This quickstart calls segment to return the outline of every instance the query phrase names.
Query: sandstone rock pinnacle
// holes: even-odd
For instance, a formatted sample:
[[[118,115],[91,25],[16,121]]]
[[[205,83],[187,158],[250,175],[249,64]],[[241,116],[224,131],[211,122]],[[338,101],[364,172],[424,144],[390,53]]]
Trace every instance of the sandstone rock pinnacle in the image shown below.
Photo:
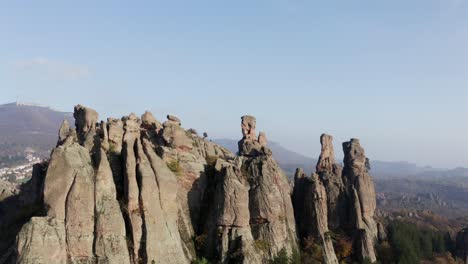
[[[327,171],[335,174],[339,172],[336,171],[337,164],[335,159],[335,155],[333,145],[333,137],[329,135],[325,134],[322,134],[320,138],[321,146],[321,152],[316,168],[317,172]]]
[[[328,216],[327,199],[327,193],[317,174],[312,174],[311,176],[307,176],[302,169],[297,169],[295,177],[294,188],[292,196],[298,232],[301,240],[313,239],[320,242],[323,252],[324,262],[328,264],[339,264],[333,247],[332,239],[328,236],[329,232],[327,214]]]
[[[252,116],[248,115],[246,115],[241,117],[242,122],[241,123],[242,134],[245,139],[255,139],[256,137],[256,118]]]
[[[77,105],[74,109],[74,113],[73,115],[75,119],[75,124],[77,135],[79,141],[81,145],[88,146],[93,145],[93,138],[95,134],[96,124],[98,120],[98,113],[94,110],[90,108],[85,107],[81,105]]]
[[[359,238],[362,258],[369,258],[372,262],[376,261],[376,257],[374,245],[378,235],[378,231],[377,224],[375,220],[376,199],[375,188],[372,179],[368,173],[366,166],[366,158],[364,150],[361,146],[358,139],[353,138],[349,141],[343,143],[344,158],[343,179],[345,181],[346,191],[350,200],[351,212],[350,222],[359,232]]]
[[[328,197],[327,201],[328,205],[328,214],[329,227],[333,229],[339,228],[344,222],[346,217],[346,205],[344,187],[342,179],[342,169],[336,161],[333,145],[333,137],[323,133],[320,138],[321,146],[321,152],[316,167],[316,171],[319,176],[326,190]]]
[[[238,143],[239,151],[239,155],[245,156],[268,155],[272,155],[271,150],[267,146],[267,140],[265,132],[260,132],[258,138],[257,138],[255,130],[256,130],[256,121],[255,117],[248,115],[242,116],[241,120],[241,129],[243,137]]]

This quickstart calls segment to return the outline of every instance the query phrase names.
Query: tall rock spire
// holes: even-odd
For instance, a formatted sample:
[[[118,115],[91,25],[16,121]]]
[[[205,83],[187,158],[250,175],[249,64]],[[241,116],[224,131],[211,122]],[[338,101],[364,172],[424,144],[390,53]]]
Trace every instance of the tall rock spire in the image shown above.
[[[342,179],[342,169],[335,159],[335,155],[333,145],[333,137],[323,133],[320,138],[321,146],[321,151],[316,168],[318,174],[325,188],[328,197],[327,201],[328,207],[328,216],[329,228],[334,229],[339,228],[341,224],[345,221],[346,215],[346,205],[344,189],[344,185]]]
[[[335,159],[335,156],[333,144],[333,136],[326,134],[322,134],[320,138],[321,148],[321,153],[318,160],[316,167],[317,172],[327,172],[335,174],[339,174],[341,173],[341,169],[337,163]]]
[[[241,117],[241,129],[243,137],[238,143],[239,150],[238,154],[242,156],[272,155],[271,150],[267,146],[267,140],[265,132],[260,132],[257,138],[256,131],[256,118],[250,115],[246,115]]]
[[[376,207],[376,198],[374,186],[366,167],[367,158],[357,138],[342,144],[345,156],[343,170],[336,162],[332,143],[333,137],[329,135],[323,134],[320,139],[322,145],[320,157],[316,166],[317,172],[308,177],[300,168],[296,172],[292,197],[298,233],[303,243],[310,237],[319,242],[323,253],[323,262],[328,263],[338,263],[331,239],[326,235],[329,230],[340,231],[354,243],[357,260],[369,259],[373,262],[377,260],[374,247],[377,238],[378,230],[374,215]]]
[[[376,208],[376,196],[374,184],[371,177],[368,173],[366,165],[367,159],[364,150],[361,146],[359,140],[354,138],[349,141],[343,143],[344,159],[343,177],[345,184],[348,197],[350,200],[350,223],[357,230],[358,244],[358,250],[362,258],[369,258],[372,262],[376,261],[376,255],[374,245],[377,239],[378,231],[376,222],[374,217]]]
[[[96,130],[96,126],[98,119],[98,113],[93,109],[85,107],[81,105],[74,106],[74,113],[73,115],[75,119],[75,124],[78,141],[80,144],[89,150],[91,150],[95,143]]]
[[[287,178],[271,155],[271,151],[266,147],[266,138],[263,132],[257,139],[255,118],[251,116],[243,116],[241,126],[243,138],[239,143],[239,156],[229,162],[218,160],[215,167],[216,175],[213,179],[215,192],[212,208],[219,208],[207,223],[213,223],[204,228],[208,230],[210,246],[208,252],[218,252],[215,263],[239,262],[239,259],[233,259],[232,248],[237,249],[242,257],[242,263],[266,263],[284,249],[289,255],[298,247],[297,242],[293,208],[290,196],[290,190]],[[217,226],[219,233],[213,231],[213,226]],[[221,232],[222,242],[218,239]]]
[[[297,169],[296,172],[293,192],[292,196],[297,226],[297,230],[301,240],[305,241],[311,238],[315,241],[318,241],[321,246],[323,254],[323,259],[326,264],[338,264],[338,262],[331,238],[328,234],[329,233],[328,220],[327,195],[326,190],[317,174],[312,174],[311,176],[307,176],[302,169]]]

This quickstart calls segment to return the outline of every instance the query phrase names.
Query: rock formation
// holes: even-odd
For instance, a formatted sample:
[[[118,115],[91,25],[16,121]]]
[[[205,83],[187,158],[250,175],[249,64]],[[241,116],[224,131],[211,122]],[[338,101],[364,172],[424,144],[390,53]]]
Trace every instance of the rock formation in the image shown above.
[[[317,173],[307,177],[301,168],[297,170],[295,177],[292,197],[299,238],[303,241],[311,237],[321,245],[325,263],[338,263],[331,239],[325,235],[332,231],[337,231],[345,234],[351,239],[358,260],[370,259],[373,263],[376,259],[374,245],[377,241],[378,229],[375,219],[376,199],[374,186],[366,166],[367,159],[358,139],[343,143],[344,159],[344,168],[342,169],[336,162],[332,143],[333,137],[323,133],[320,140],[322,145],[321,153],[316,167]]]
[[[246,115],[241,118],[242,122],[241,123],[241,129],[243,137],[247,139],[255,139],[256,137],[256,118],[252,116]]]
[[[180,119],[169,114],[162,124],[148,111],[140,117],[132,113],[119,119],[108,118],[107,122],[99,121],[97,112],[79,104],[74,110],[75,124],[74,130],[65,121],[59,129],[58,142],[48,162],[35,165],[32,180],[18,188],[0,181],[0,229],[2,236],[0,243],[0,263],[152,263],[189,263],[203,257],[214,263],[267,263],[283,252],[291,255],[299,249],[299,241],[311,236],[321,245],[325,263],[338,263],[329,232],[347,226],[353,227],[346,231],[356,239],[355,245],[362,256],[375,260],[373,244],[378,231],[374,220],[375,198],[372,181],[365,168],[365,154],[356,139],[345,144],[345,165],[343,171],[335,161],[331,136],[322,135],[322,151],[317,167],[317,172],[308,177],[298,169],[292,195],[288,179],[271,155],[265,133],[256,134],[256,119],[252,116],[243,116],[241,123],[242,134],[237,155],[183,128]]]
[[[157,136],[153,130],[162,129],[150,113],[145,113],[142,118],[143,122],[133,114],[119,120],[113,119],[97,124],[97,114],[94,110],[81,106],[77,106],[74,113],[77,133],[63,125],[59,133],[59,145],[53,150],[43,185],[43,198],[44,216],[34,217],[19,232],[16,245],[18,263],[189,263],[192,256],[186,254],[177,223],[179,215],[177,196],[177,176],[157,154],[150,137]]]
[[[64,122],[59,130],[58,146],[53,150],[49,163],[35,166],[36,175],[29,184],[31,190],[20,192],[13,188],[2,188],[2,201],[28,193],[28,209],[22,214],[10,214],[12,219],[1,216],[1,228],[13,230],[1,249],[3,260],[14,263],[189,263],[200,255],[208,258],[212,261],[227,263],[237,259],[244,263],[261,263],[274,257],[282,248],[290,253],[297,247],[293,214],[286,177],[272,158],[266,146],[265,134],[255,135],[255,118],[249,117],[244,119],[246,145],[247,155],[236,157],[225,149],[184,130],[178,117],[167,115],[168,120],[161,125],[150,112],[145,112],[140,119],[134,114],[118,119],[111,118],[98,123],[98,113],[91,109],[78,104],[74,112],[76,131]],[[25,207],[21,204],[8,202],[0,204],[2,211],[5,206]],[[17,219],[21,219],[16,229],[11,227]],[[18,236],[14,245],[12,239],[17,232]]]
[[[58,140],[57,145],[61,145],[64,143],[70,132],[70,128],[69,124],[67,120],[64,120],[59,130]]]
[[[358,139],[352,139],[343,143],[344,159],[343,178],[345,182],[346,190],[349,202],[349,207],[350,211],[348,213],[349,217],[348,224],[354,228],[358,241],[357,251],[359,251],[362,259],[367,258],[373,262],[377,260],[374,247],[378,233],[377,224],[374,218],[376,207],[376,199],[375,188],[371,177],[368,173],[366,165],[367,159]]]
[[[286,176],[271,155],[271,151],[266,146],[262,146],[258,156],[249,154],[239,157],[238,162],[244,177],[248,178],[249,186],[249,198],[250,222],[251,229],[255,240],[263,242],[269,246],[267,257],[275,256],[280,250],[285,249],[290,255],[297,246],[294,213],[290,196],[290,187]],[[245,144],[251,144],[247,141],[244,141]],[[244,147],[240,149],[248,149]]]
[[[291,254],[297,247],[293,208],[291,203],[287,178],[273,159],[270,152],[266,151],[266,140],[261,139],[261,145],[255,134],[255,118],[251,116],[243,116],[241,126],[243,133],[243,138],[239,143],[239,150],[240,156],[228,161],[218,159],[215,164],[213,175],[207,179],[214,192],[207,196],[210,206],[217,209],[208,215],[203,234],[207,236],[205,251],[214,254],[209,258],[216,263],[239,263],[264,263],[276,256],[282,249]]]
[[[270,157],[272,153],[270,149],[266,146],[267,144],[266,134],[261,131],[257,139],[256,132],[256,118],[252,116],[246,115],[241,118],[242,122],[241,123],[241,129],[243,137],[238,143],[239,150],[238,153],[241,156],[248,156],[253,157],[255,156],[270,155]]]
[[[95,144],[96,129],[98,117],[98,113],[94,110],[90,108],[87,108],[81,105],[77,105],[74,109],[74,113],[73,115],[75,119],[75,124],[78,142],[90,151]]]
[[[317,174],[312,174],[311,176],[307,176],[302,169],[297,169],[294,180],[294,188],[292,198],[293,200],[298,233],[303,241],[311,238],[319,242],[322,247],[324,263],[337,264],[338,262],[334,249],[331,237],[329,236],[328,217],[328,213],[327,192]]]
[[[328,214],[328,221],[330,229],[337,229],[343,224],[346,218],[346,205],[344,187],[342,176],[342,169],[335,159],[333,144],[333,137],[323,133],[320,138],[321,146],[321,151],[316,168],[316,171],[325,187],[328,198],[327,200]]]

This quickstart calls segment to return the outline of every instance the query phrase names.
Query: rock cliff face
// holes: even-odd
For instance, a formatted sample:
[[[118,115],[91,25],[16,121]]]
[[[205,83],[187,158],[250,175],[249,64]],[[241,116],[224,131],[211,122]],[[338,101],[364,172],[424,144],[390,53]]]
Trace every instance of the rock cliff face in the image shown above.
[[[325,263],[338,263],[331,239],[328,235],[330,231],[343,232],[352,240],[356,260],[370,259],[373,263],[376,259],[374,245],[377,241],[378,229],[374,217],[376,206],[376,198],[374,186],[371,178],[368,173],[366,165],[367,159],[358,139],[352,139],[348,142],[343,143],[344,159],[344,169],[340,167],[335,160],[331,136],[324,134],[321,137],[322,150],[316,168],[318,172],[308,176],[299,168],[295,174],[293,193],[292,197],[299,237],[304,242],[311,238],[320,243]]]
[[[273,258],[283,249],[290,253],[297,247],[294,217],[287,179],[271,156],[264,132],[257,138],[255,132],[255,117],[244,117],[242,122],[243,138],[239,144],[240,156],[236,156],[225,149],[183,129],[179,118],[169,115],[162,125],[150,112],[144,113],[140,119],[134,114],[118,119],[110,118],[105,122],[98,122],[98,112],[78,104],[74,113],[76,130],[70,128],[67,122],[63,123],[59,130],[57,147],[53,150],[49,163],[36,166],[35,174],[28,190],[21,192],[10,186],[3,187],[0,208],[4,211],[11,210],[10,217],[0,217],[2,230],[8,230],[18,218],[22,221],[8,236],[9,240],[2,244],[2,261],[21,263],[188,263],[200,256],[204,256],[214,263],[263,263]],[[23,214],[13,213],[15,207],[25,208]],[[14,202],[3,202],[14,197]],[[16,243],[12,243],[16,233]]]
[[[321,151],[316,168],[316,171],[319,176],[321,181],[325,187],[327,195],[328,217],[328,223],[330,228],[335,229],[339,228],[346,220],[346,204],[344,190],[344,186],[342,178],[342,169],[335,159],[333,144],[333,137],[323,133],[320,140],[322,146]]]
[[[294,181],[293,199],[298,232],[302,240],[310,239],[311,238],[318,242],[322,247],[324,262],[329,263],[337,264],[338,262],[333,245],[331,237],[329,236],[327,192],[317,174],[312,174],[311,176],[307,176],[302,169],[297,169]]]
[[[355,229],[357,234],[358,240],[357,250],[362,258],[369,258],[372,262],[376,261],[376,256],[374,247],[378,234],[377,224],[374,218],[376,207],[376,199],[375,188],[371,177],[368,173],[368,169],[366,165],[368,161],[358,139],[353,139],[343,143],[344,159],[343,178],[345,183],[347,195],[349,200],[349,210],[348,214],[350,217],[348,223],[350,227]]]
[[[211,258],[223,263],[235,263],[239,261],[247,263],[264,263],[276,256],[282,249],[291,254],[297,247],[293,208],[290,198],[289,185],[286,177],[271,156],[271,152],[266,146],[266,137],[263,132],[257,140],[255,132],[255,118],[245,115],[242,119],[243,138],[239,143],[239,151],[242,155],[226,161],[217,159],[214,169],[214,174],[209,177],[208,181],[213,193],[207,197],[208,207],[216,208],[207,218],[203,235],[207,237],[205,252],[215,254]]]
[[[375,208],[375,194],[371,180],[365,168],[366,159],[358,141],[353,140],[345,144],[345,165],[343,170],[335,161],[331,136],[322,135],[322,151],[317,167],[317,173],[309,176],[298,170],[292,192],[286,176],[272,157],[265,132],[256,133],[256,119],[252,116],[242,116],[241,126],[242,136],[237,155],[197,135],[195,131],[183,129],[181,120],[170,114],[162,124],[149,111],[138,117],[133,113],[120,119],[108,118],[106,122],[100,121],[97,112],[79,104],[74,111],[76,131],[65,121],[59,129],[57,145],[47,163],[37,164],[31,181],[19,188],[0,182],[0,229],[3,238],[0,242],[0,263],[152,263],[188,263],[203,257],[214,263],[267,263],[281,254],[293,255],[300,247],[299,242],[311,237],[321,246],[325,263],[339,263],[330,232],[343,228],[354,240],[354,245],[361,256],[375,260],[373,245],[377,228],[373,216]]]

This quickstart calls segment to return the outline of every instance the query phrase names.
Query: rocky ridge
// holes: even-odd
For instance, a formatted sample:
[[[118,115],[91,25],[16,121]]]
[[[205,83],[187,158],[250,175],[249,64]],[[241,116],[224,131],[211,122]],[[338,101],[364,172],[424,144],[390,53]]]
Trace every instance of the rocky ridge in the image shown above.
[[[183,130],[181,119],[168,114],[167,121],[160,123],[149,111],[138,117],[133,113],[120,119],[108,118],[106,122],[100,121],[97,112],[92,109],[79,105],[74,108],[75,130],[66,121],[60,126],[57,146],[52,152],[50,162],[36,165],[31,181],[18,190],[3,188],[0,209],[10,217],[0,216],[0,227],[7,238],[0,246],[0,262],[16,263],[188,263],[203,256],[212,263],[265,263],[284,252],[290,256],[298,252],[304,237],[313,236],[324,251],[324,263],[339,263],[329,234],[331,230],[344,229],[352,238],[360,258],[376,259],[373,244],[377,236],[377,226],[374,219],[375,197],[372,181],[365,168],[365,155],[357,140],[344,143],[345,165],[342,170],[335,161],[330,136],[322,136],[322,152],[317,167],[317,174],[308,177],[299,169],[292,191],[284,173],[273,158],[264,132],[256,133],[256,119],[251,116],[243,116],[241,122],[242,134],[237,155],[199,136],[192,130]]]

